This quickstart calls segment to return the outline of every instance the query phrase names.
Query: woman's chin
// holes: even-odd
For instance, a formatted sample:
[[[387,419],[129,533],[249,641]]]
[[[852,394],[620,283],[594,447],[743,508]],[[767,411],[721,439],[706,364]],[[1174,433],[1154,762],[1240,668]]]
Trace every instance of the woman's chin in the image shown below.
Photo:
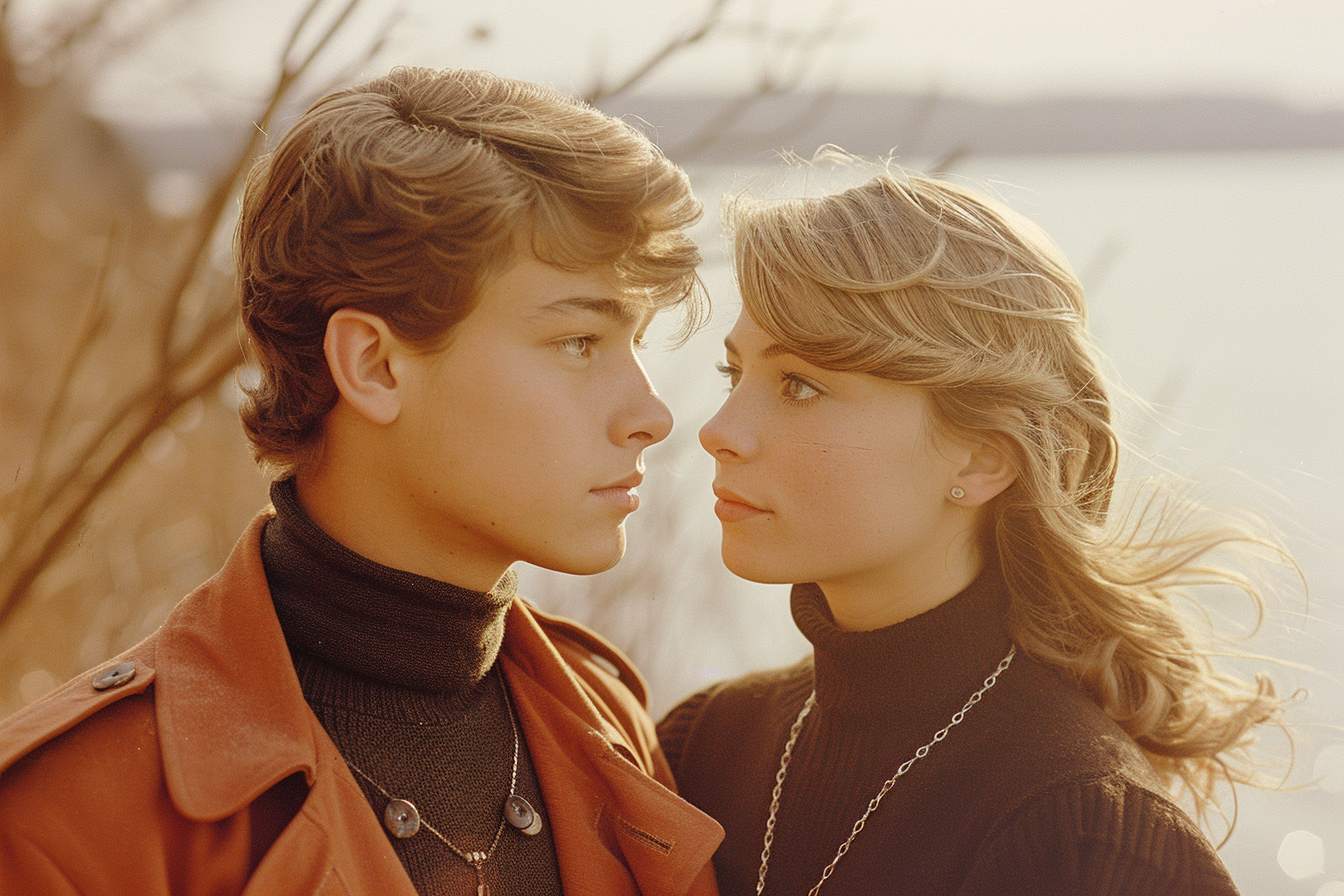
[[[742,579],[761,584],[789,584],[808,580],[792,577],[787,569],[776,563],[771,563],[760,557],[748,555],[733,550],[725,543],[721,552],[723,562],[730,572]]]

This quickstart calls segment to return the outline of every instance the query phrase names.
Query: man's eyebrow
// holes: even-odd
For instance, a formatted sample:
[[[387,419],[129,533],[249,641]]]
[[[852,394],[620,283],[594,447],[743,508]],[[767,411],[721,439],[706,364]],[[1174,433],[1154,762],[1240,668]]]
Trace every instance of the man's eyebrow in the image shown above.
[[[611,319],[623,325],[647,323],[652,310],[632,302],[610,297],[592,296],[572,296],[557,300],[539,308],[529,316],[534,318],[556,316],[577,312],[598,314]]]
[[[789,355],[795,357],[800,357],[792,350],[779,342],[773,342],[761,351],[758,356],[760,360],[765,360],[782,355]],[[740,356],[740,352],[733,341],[731,335],[724,338],[725,349],[731,354]]]

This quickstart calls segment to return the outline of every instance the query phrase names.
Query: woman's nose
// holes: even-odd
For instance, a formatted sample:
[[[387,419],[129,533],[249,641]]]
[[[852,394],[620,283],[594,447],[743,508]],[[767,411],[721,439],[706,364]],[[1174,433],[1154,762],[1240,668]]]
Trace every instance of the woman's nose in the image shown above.
[[[733,394],[730,394],[716,414],[699,429],[699,439],[703,449],[717,460],[723,461],[746,457],[750,455],[754,440],[746,431]]]

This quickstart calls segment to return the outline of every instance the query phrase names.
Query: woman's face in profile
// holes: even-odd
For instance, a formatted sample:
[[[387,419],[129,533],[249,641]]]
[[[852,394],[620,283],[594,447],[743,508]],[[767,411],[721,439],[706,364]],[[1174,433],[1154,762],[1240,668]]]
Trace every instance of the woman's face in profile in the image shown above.
[[[776,342],[744,312],[725,341],[728,361],[722,367],[732,389],[721,410],[700,430],[701,445],[716,459],[716,510],[723,527],[722,556],[730,571],[749,580],[774,583],[816,582],[822,585],[863,586],[905,581],[926,574],[932,563],[942,563],[948,539],[965,521],[946,499],[971,450],[936,433],[926,391],[863,373],[831,371],[807,363]]]

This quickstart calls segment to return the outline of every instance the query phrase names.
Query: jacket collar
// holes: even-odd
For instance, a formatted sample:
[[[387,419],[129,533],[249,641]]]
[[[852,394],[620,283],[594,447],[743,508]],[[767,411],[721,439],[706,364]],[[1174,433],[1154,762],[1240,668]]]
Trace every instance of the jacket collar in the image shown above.
[[[221,571],[181,602],[162,629],[159,643],[156,706],[165,775],[173,801],[185,817],[212,822],[236,813],[285,777],[302,770],[310,786],[314,783],[320,728],[304,700],[283,635],[273,609],[260,554],[261,533],[271,513],[258,514],[239,540]]]
[[[181,813],[194,820],[215,821],[237,813],[285,777],[301,770],[312,787],[320,765],[338,764],[337,774],[349,774],[305,701],[271,602],[260,555],[261,533],[271,513],[254,518],[219,573],[182,601],[162,628],[157,649],[156,708],[165,776],[171,798]],[[649,776],[633,759],[648,755],[648,746],[632,744],[617,722],[590,697],[591,686],[575,674],[528,607],[516,600],[508,613],[501,661],[547,804],[566,889],[575,892],[612,892],[612,881],[633,876],[642,894],[655,896],[714,891],[710,859],[723,833],[716,823]]]

